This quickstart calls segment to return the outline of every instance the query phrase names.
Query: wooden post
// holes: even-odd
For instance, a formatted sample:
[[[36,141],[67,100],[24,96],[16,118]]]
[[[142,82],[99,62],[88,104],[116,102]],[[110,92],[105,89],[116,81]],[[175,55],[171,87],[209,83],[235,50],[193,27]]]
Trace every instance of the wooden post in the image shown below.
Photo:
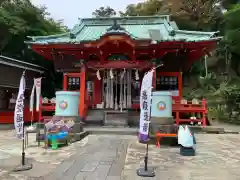
[[[180,124],[180,120],[179,111],[176,111],[176,124],[179,125]]]
[[[42,102],[42,96],[40,96],[40,102],[39,100],[40,105],[39,103],[39,110],[38,112],[39,124],[41,120],[42,122],[43,117],[42,116],[42,105],[43,107]]]
[[[40,130],[41,126],[41,122],[44,126],[44,130],[45,128],[45,123],[43,118],[42,115],[42,105],[43,107],[42,102],[42,96],[40,96],[40,102],[39,100],[40,105],[39,103],[38,119],[37,130],[37,135],[38,147],[40,147],[40,140],[41,132]],[[43,134],[46,136],[46,133]],[[43,119],[43,122],[40,121],[42,121]]]
[[[67,91],[68,82],[67,79],[67,74],[65,72],[63,75],[63,90],[66,91]]]
[[[80,94],[79,99],[80,97],[79,102],[79,115],[81,120],[84,121],[85,119],[85,111],[86,103],[85,105],[86,89],[86,69],[84,65],[81,66],[80,81]]]
[[[93,103],[94,105],[101,104],[102,98],[102,85],[101,87],[102,83],[102,79],[100,80],[96,79],[95,81],[94,79],[94,84],[93,89],[94,87],[93,92],[93,100],[94,98]]]
[[[202,119],[203,123],[202,121],[202,126],[204,126],[205,127],[207,123],[206,122],[207,106],[207,104],[205,99],[202,100],[202,105],[204,110],[202,114],[203,115]]]
[[[182,90],[183,86],[182,81],[182,72],[179,72],[178,79],[178,83],[179,97],[181,101],[182,95]]]

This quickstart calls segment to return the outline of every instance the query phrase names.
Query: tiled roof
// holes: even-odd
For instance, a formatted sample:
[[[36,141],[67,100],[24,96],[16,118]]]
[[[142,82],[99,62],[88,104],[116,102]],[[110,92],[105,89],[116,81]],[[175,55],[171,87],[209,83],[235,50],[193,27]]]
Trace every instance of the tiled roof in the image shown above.
[[[188,31],[178,30],[177,26],[175,22],[169,20],[169,16],[165,15],[166,16],[145,16],[127,17],[117,18],[119,17],[107,18],[92,18],[80,19],[80,23],[75,26],[69,33],[47,36],[40,36],[28,37],[32,40],[25,42],[31,44],[47,44],[70,43],[77,44],[82,42],[99,40],[98,39],[107,33],[125,33],[129,35],[136,40],[151,40],[148,30],[160,30],[162,41],[176,41],[180,40],[185,41],[200,41],[209,40],[215,37],[216,32],[208,32],[192,31]],[[122,27],[118,29],[114,28],[110,29],[115,25]]]
[[[0,64],[6,65],[8,66],[12,66],[18,68],[27,70],[41,73],[45,72],[47,70],[43,67],[35,64],[30,63],[15,59],[5,56],[0,55]]]

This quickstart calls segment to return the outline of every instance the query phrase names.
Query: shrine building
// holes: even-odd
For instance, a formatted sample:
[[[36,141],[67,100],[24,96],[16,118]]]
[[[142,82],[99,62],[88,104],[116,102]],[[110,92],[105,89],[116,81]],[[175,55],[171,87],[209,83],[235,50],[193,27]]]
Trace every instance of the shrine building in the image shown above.
[[[140,89],[141,83],[144,73],[152,68],[157,67],[154,77],[153,84],[154,90],[161,91],[171,91],[174,100],[180,100],[182,97],[182,73],[189,69],[194,62],[200,60],[200,58],[214,50],[220,37],[217,36],[217,32],[204,32],[179,30],[176,23],[170,20],[170,16],[164,14],[163,16],[129,17],[95,18],[88,18],[80,19],[78,24],[74,26],[70,32],[48,36],[40,36],[28,37],[31,39],[26,42],[34,51],[55,64],[56,71],[63,73],[63,90],[74,91],[80,91],[79,116],[85,120],[88,113],[91,109],[98,109],[119,111],[132,109],[134,110],[139,109]]]

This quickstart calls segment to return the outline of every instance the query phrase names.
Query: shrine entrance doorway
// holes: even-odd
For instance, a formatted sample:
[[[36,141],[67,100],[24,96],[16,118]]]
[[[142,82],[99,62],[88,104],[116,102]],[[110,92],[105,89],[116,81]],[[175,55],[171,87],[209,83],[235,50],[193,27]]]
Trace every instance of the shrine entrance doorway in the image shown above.
[[[116,70],[104,71],[103,82],[102,87],[103,85],[102,98],[104,106],[105,109],[109,109],[120,110],[127,109],[131,108],[132,104],[132,70],[131,70],[119,69],[121,70]]]

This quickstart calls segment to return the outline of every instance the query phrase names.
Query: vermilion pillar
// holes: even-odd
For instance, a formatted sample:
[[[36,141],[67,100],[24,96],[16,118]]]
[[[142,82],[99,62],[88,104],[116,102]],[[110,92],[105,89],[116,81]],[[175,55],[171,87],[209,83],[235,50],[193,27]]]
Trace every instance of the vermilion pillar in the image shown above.
[[[82,67],[81,65],[80,81],[80,94],[79,99],[80,97],[79,102],[79,115],[82,121],[86,120],[85,119],[85,110],[86,106],[85,102],[86,92],[86,69],[84,65]]]
[[[102,86],[102,80],[100,80],[96,79],[94,82],[93,99],[94,97],[94,105],[99,104],[100,104],[102,100],[101,101],[102,93],[102,89],[101,84]]]
[[[67,78],[67,74],[65,72],[63,75],[63,90],[66,91],[67,91],[67,84],[68,86]]]
[[[180,100],[182,97],[182,90],[183,86],[182,81],[182,72],[179,72],[178,77],[178,87]]]

